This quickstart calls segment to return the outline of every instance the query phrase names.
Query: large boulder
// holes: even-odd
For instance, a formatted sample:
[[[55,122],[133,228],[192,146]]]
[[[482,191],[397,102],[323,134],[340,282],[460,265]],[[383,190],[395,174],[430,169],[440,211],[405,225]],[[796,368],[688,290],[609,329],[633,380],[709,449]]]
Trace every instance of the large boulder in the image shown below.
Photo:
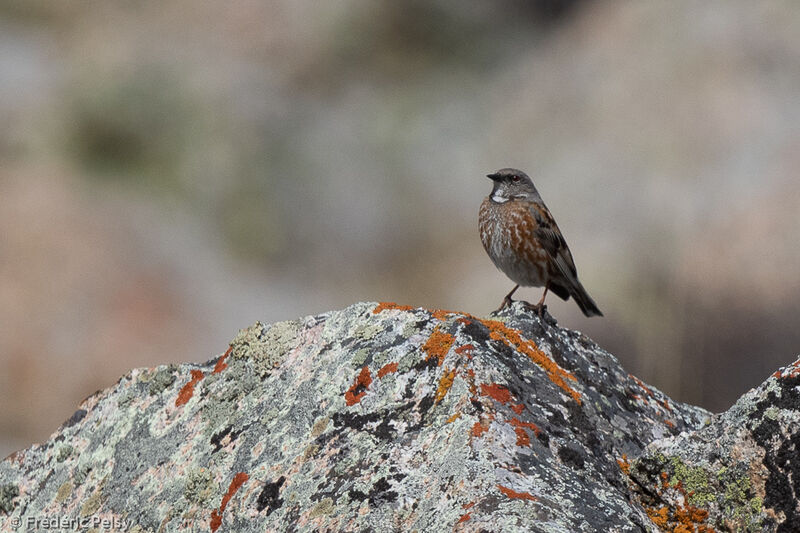
[[[204,365],[174,365],[134,370],[112,387],[89,397],[47,442],[13,454],[0,464],[0,530],[83,526],[131,531],[542,531],[633,531],[790,530],[797,522],[799,372],[794,367],[776,374],[721,416],[676,402],[623,370],[616,359],[583,335],[557,326],[550,316],[541,319],[521,302],[488,319],[453,312],[410,308],[392,304],[360,303],[340,311],[241,331],[226,353]]]

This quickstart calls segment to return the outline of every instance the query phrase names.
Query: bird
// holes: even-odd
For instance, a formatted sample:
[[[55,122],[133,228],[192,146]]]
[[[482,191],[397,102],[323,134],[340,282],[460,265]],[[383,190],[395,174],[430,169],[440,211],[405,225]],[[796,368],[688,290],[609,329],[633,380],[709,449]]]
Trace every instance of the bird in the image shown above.
[[[484,248],[496,267],[509,277],[516,285],[505,297],[501,305],[495,312],[499,312],[514,301],[510,298],[520,286],[545,287],[540,301],[534,307],[541,319],[546,295],[550,290],[565,301],[572,297],[585,316],[603,316],[600,310],[579,281],[573,257],[561,232],[529,176],[520,170],[509,168],[504,168],[486,176],[493,181],[492,191],[482,202],[479,212],[479,227],[480,237]]]

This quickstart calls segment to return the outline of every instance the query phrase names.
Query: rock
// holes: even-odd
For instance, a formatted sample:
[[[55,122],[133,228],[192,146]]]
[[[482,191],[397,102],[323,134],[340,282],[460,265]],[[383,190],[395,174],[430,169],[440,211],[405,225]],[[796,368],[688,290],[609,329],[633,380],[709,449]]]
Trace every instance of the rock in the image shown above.
[[[761,386],[746,393],[726,412],[715,416],[704,429],[653,442],[630,466],[630,475],[637,488],[635,495],[653,521],[663,529],[671,531],[679,526],[712,527],[716,530],[742,532],[769,531],[792,533],[800,530],[800,511],[797,504],[800,491],[800,359],[794,364],[775,373]]]
[[[615,358],[579,333],[558,327],[548,315],[542,320],[520,303],[487,320],[460,313],[362,302],[341,311],[265,326],[258,324],[239,333],[227,353],[204,365],[174,365],[132,371],[111,388],[89,397],[49,441],[14,454],[0,464],[0,531],[12,524],[41,527],[48,516],[101,529],[108,526],[130,531],[511,531],[648,531],[686,526],[686,531],[786,529],[797,517],[797,421],[799,365],[776,374],[725,413],[714,417],[702,409],[678,403],[624,371]]]

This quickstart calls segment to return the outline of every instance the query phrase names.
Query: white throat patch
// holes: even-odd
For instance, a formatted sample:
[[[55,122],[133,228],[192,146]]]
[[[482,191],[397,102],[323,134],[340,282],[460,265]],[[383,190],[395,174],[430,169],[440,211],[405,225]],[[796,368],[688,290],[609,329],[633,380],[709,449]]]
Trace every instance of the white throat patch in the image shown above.
[[[506,197],[497,195],[496,194],[491,196],[491,200],[497,203],[501,203],[501,204],[509,201],[510,199]]]

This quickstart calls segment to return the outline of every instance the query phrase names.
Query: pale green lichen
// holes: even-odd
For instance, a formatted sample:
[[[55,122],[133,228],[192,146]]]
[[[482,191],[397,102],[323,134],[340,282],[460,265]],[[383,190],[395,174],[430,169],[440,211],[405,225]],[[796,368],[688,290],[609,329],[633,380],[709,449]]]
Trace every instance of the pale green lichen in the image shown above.
[[[81,508],[80,513],[80,517],[83,518],[93,515],[100,508],[101,504],[101,493],[98,491],[93,494],[86,500]]]
[[[315,422],[311,430],[310,434],[311,438],[316,438],[324,432],[328,426],[330,422],[330,417],[324,416]]]
[[[280,415],[280,411],[275,407],[269,409],[260,417],[259,421],[261,425],[267,426]]]
[[[74,480],[77,485],[82,485],[92,468],[89,463],[83,463],[76,468],[74,476]]]
[[[0,511],[7,513],[11,513],[14,508],[13,499],[19,495],[19,487],[15,484],[5,484],[0,486]]]
[[[320,449],[319,445],[313,444],[309,444],[305,449],[302,456],[304,461],[306,461],[317,455]]]
[[[366,349],[359,349],[352,355],[351,363],[354,368],[361,368],[364,364],[370,354],[370,351]]]
[[[692,467],[688,466],[676,457],[672,457],[670,461],[672,465],[674,474],[670,481],[670,485],[676,485],[679,480],[682,483],[687,493],[689,503],[696,506],[706,506],[710,503],[715,501],[715,495],[709,485],[709,475],[707,471],[701,467]]]
[[[382,366],[386,363],[389,358],[389,353],[385,351],[381,351],[373,356],[373,361],[376,365],[381,366]]]
[[[419,354],[415,352],[411,352],[402,357],[398,363],[398,372],[402,374],[407,372],[418,362],[420,357]]]
[[[764,413],[765,417],[771,420],[777,420],[779,413],[779,409],[776,407],[772,406],[772,407],[767,408]]]
[[[724,499],[723,512],[728,516],[733,518],[736,522],[745,526],[754,526],[758,524],[758,519],[763,509],[763,502],[761,498],[754,495],[750,497],[753,493],[751,480],[745,471],[739,472],[734,469],[725,468],[718,471],[717,478],[724,491]]]
[[[59,448],[58,453],[57,451],[56,459],[59,463],[63,462],[71,456],[74,450],[72,446],[67,443]]]
[[[378,334],[384,330],[384,326],[380,323],[376,324],[366,323],[357,327],[354,332],[354,336],[359,339],[364,340],[371,340]]]
[[[286,353],[293,347],[301,330],[300,326],[297,321],[285,321],[274,324],[265,331],[264,325],[258,322],[249,328],[240,331],[231,343],[231,356],[238,359],[249,358],[253,360],[260,375],[264,376],[268,374],[281,363]]]
[[[129,390],[119,398],[117,403],[120,408],[127,408],[137,397],[136,391]]]
[[[750,500],[749,505],[751,512],[756,515],[760,514],[763,510],[763,500],[759,496],[755,496]]]
[[[689,466],[677,457],[665,457],[660,453],[654,458],[672,470],[672,475],[668,483],[674,487],[680,482],[685,492],[688,503],[695,506],[712,509],[716,506],[722,514],[736,526],[738,531],[759,531],[758,526],[763,509],[763,501],[755,494],[746,468],[739,466],[719,468],[715,473],[699,466]]]
[[[186,480],[186,484],[184,490],[184,496],[186,500],[192,503],[203,506],[209,502],[214,493],[215,486],[213,482],[213,476],[209,470],[205,468],[197,468],[189,471]]]
[[[751,488],[751,484],[750,479],[746,476],[735,478],[731,480],[725,478],[730,478],[729,469],[726,469],[718,474],[718,478],[725,488],[725,498],[727,502],[742,504],[748,500],[747,495]]]
[[[207,374],[204,378],[204,383],[206,387],[210,387],[215,383],[221,379],[223,379],[222,374],[220,373],[215,373],[211,372],[213,373]]]
[[[57,491],[55,499],[55,503],[59,504],[65,501],[69,497],[73,490],[73,486],[71,482],[67,481],[60,486]]]
[[[176,379],[175,372],[175,365],[168,365],[170,366],[162,367],[151,375],[147,381],[149,381],[148,392],[151,395],[158,395],[172,385]]]
[[[209,392],[201,408],[201,415],[206,424],[203,432],[207,437],[216,432],[224,426],[232,424],[239,416],[238,406],[240,401],[259,386],[260,381],[257,375],[252,372],[243,371],[239,368],[242,363],[232,363],[227,372],[226,377],[227,381],[233,376],[233,381],[217,387],[213,386],[222,374],[211,374],[205,384]]]
[[[408,321],[404,326],[402,332],[402,336],[407,339],[420,332],[420,329],[416,322],[412,321]]]
[[[333,500],[330,498],[325,498],[314,506],[309,514],[309,518],[313,518],[321,516],[328,515],[332,513],[334,509]]]

